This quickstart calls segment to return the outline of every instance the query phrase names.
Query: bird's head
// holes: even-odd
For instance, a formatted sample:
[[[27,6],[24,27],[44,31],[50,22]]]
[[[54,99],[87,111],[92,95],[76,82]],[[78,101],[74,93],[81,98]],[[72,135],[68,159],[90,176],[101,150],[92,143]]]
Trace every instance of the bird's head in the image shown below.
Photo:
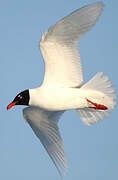
[[[8,110],[15,105],[29,105],[29,98],[30,100],[29,94],[29,90],[24,90],[26,91],[23,91],[17,95],[11,103],[7,106],[7,110]]]

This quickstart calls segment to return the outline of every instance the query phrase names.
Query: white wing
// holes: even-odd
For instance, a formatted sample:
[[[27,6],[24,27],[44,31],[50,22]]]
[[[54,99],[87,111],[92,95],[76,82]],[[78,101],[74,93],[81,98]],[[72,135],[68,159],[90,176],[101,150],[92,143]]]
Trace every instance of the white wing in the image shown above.
[[[64,150],[62,141],[57,124],[60,116],[62,115],[64,111],[60,111],[56,112],[46,111],[37,107],[29,107],[24,109],[23,110],[23,114],[25,119],[29,124],[33,130],[37,137],[38,137],[48,153],[54,163],[60,174],[61,176],[66,170],[66,162],[64,156]]]
[[[44,34],[40,42],[40,48],[44,59],[45,67],[45,72],[44,83],[47,83],[65,87],[76,87],[81,85],[83,80],[82,70],[81,66],[81,62],[78,50],[78,41],[85,33],[91,29],[97,20],[101,13],[103,8],[103,3],[101,2],[97,2],[77,10],[71,14],[59,21],[46,32]]]

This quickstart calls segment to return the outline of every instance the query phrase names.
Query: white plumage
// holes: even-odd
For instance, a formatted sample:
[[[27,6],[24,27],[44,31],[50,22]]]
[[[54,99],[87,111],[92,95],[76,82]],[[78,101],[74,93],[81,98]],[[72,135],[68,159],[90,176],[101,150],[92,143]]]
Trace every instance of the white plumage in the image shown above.
[[[24,117],[31,127],[45,148],[58,170],[61,175],[66,169],[66,163],[64,154],[64,150],[62,140],[59,133],[58,125],[58,121],[63,112],[70,109],[75,109],[78,113],[83,122],[87,125],[94,123],[102,119],[114,108],[115,102],[115,93],[113,88],[108,78],[102,73],[98,73],[87,83],[83,85],[83,79],[81,63],[80,56],[78,50],[78,40],[87,32],[91,29],[96,22],[101,13],[103,9],[103,2],[97,2],[77,10],[69,15],[58,22],[47,31],[43,35],[40,42],[40,46],[41,52],[43,56],[45,65],[45,73],[44,80],[41,86],[35,89],[30,89],[30,99],[29,103],[30,107],[24,109],[23,111]]]

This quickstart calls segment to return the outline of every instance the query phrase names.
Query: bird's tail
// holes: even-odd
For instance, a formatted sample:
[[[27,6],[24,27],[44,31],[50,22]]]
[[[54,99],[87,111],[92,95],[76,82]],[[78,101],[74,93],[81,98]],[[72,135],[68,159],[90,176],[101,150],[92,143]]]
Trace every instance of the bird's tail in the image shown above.
[[[80,88],[87,91],[88,93],[86,100],[88,104],[88,107],[83,109],[77,109],[77,111],[81,119],[86,125],[90,125],[106,117],[109,113],[114,107],[115,105],[115,101],[116,95],[113,87],[107,76],[105,76],[102,72],[98,72],[96,75]]]

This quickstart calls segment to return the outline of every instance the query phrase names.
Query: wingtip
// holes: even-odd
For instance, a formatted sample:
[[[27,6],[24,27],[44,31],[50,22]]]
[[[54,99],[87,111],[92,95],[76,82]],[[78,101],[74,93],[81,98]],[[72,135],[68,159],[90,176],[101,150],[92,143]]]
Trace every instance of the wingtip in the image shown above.
[[[105,5],[103,2],[104,1],[98,1],[91,4],[86,5],[88,6],[95,5],[95,6],[100,7],[100,8],[102,11]]]
[[[98,3],[102,10],[103,9],[104,9],[105,4],[101,1],[98,2]]]
[[[103,1],[96,1],[98,2],[94,2],[93,4],[97,4],[103,7],[104,5]]]

